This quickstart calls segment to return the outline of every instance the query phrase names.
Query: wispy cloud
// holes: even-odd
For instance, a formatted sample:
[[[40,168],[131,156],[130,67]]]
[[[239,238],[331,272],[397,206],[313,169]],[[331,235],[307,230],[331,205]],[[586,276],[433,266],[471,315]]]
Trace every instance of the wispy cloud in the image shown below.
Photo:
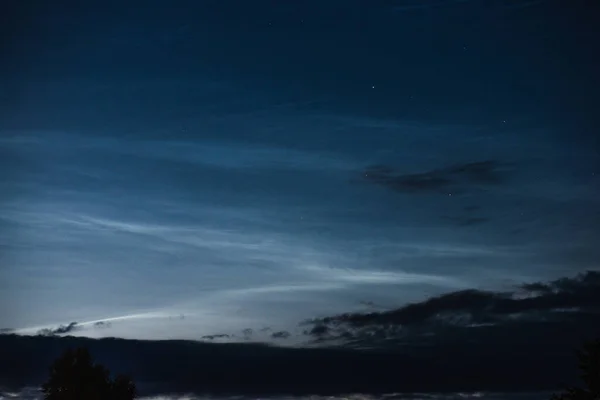
[[[91,231],[123,233],[152,237],[168,242],[199,248],[211,249],[215,251],[233,250],[264,253],[273,252],[279,254],[285,252],[290,245],[283,242],[281,235],[270,233],[266,231],[258,235],[250,235],[245,232],[234,229],[219,228],[196,223],[176,224],[165,224],[136,221],[124,219],[120,220],[86,215],[71,215],[73,216],[51,217],[54,221]]]
[[[341,156],[331,153],[324,152],[320,153],[313,153],[290,148],[249,145],[242,146],[234,144],[187,142],[176,142],[172,141],[164,142],[145,142],[138,146],[142,146],[142,154],[155,157],[202,164],[226,168],[275,168],[330,171],[335,170],[350,170],[356,167],[354,163],[344,160]],[[140,149],[136,149],[136,154],[140,154]]]
[[[262,295],[276,293],[286,293],[308,291],[319,291],[337,289],[344,287],[342,284],[333,282],[326,283],[316,281],[309,283],[298,283],[298,282],[287,284],[278,284],[236,289],[231,289],[220,291],[218,296],[235,297],[240,297],[256,295]]]
[[[98,152],[102,154],[129,155],[134,160],[140,159],[165,160],[181,163],[190,163],[218,168],[235,169],[284,169],[318,171],[326,171],[339,170],[348,171],[358,167],[353,161],[340,154],[325,150],[319,151],[309,151],[296,148],[271,145],[208,140],[146,139],[128,139],[109,137],[90,137],[54,132],[45,134],[15,135],[0,142],[8,146],[23,146],[25,151],[30,146],[42,146],[50,153],[60,150],[56,142],[61,142],[61,149],[67,148],[71,151]]]
[[[449,277],[424,274],[411,273],[396,271],[358,270],[360,269],[345,268],[327,267],[312,265],[302,267],[302,270],[312,273],[320,280],[329,280],[335,282],[342,282],[346,284],[429,284],[453,287],[460,287],[465,285],[460,280]]]
[[[58,323],[41,326],[34,326],[15,329],[11,331],[17,334],[28,335],[42,334],[43,335],[58,335],[78,332],[84,334],[83,330],[96,327],[110,327],[112,322],[121,322],[137,320],[166,319],[173,315],[162,312],[146,312],[144,313],[139,313],[96,319],[77,322],[72,322],[66,325]]]

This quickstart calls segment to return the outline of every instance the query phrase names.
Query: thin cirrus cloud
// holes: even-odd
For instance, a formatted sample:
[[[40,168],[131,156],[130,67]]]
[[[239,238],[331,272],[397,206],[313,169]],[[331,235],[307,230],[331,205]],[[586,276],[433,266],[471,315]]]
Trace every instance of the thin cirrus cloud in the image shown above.
[[[146,156],[208,165],[225,168],[287,168],[305,170],[349,170],[357,166],[353,163],[345,160],[338,155],[324,153],[314,153],[287,148],[278,147],[227,145],[218,143],[176,142],[172,141],[166,142],[145,142],[142,146],[135,149],[135,154],[145,154]]]
[[[407,257],[413,256],[418,257],[451,257],[488,256],[505,256],[519,254],[523,254],[524,249],[516,246],[471,245],[458,243],[450,245],[448,241],[444,242],[429,241],[417,242],[412,242],[408,241],[401,243],[390,243],[382,246],[399,250],[403,254]]]
[[[79,136],[53,132],[43,135],[32,134],[23,136],[19,135],[3,139],[0,143],[13,151],[27,152],[42,147],[49,152],[63,150],[97,152],[106,154],[125,155],[139,159],[148,159],[180,162],[229,169],[262,168],[275,168],[305,170],[353,170],[359,166],[341,155],[325,151],[306,151],[288,147],[260,144],[244,144],[210,140],[195,141],[151,139],[142,140],[115,138],[109,136],[88,138],[83,139]]]
[[[237,231],[190,224],[184,226],[112,218],[82,214],[78,215],[60,213],[56,215],[29,215],[29,223],[61,226],[64,232],[78,233],[86,232],[97,237],[105,237],[129,248],[129,253],[152,242],[152,250],[173,253],[180,251],[182,247],[194,251],[199,250],[218,253],[222,265],[242,263],[244,267],[237,269],[234,278],[217,265],[212,266],[205,254],[200,261],[204,267],[202,274],[191,263],[189,267],[178,268],[176,274],[163,270],[160,274],[171,281],[189,282],[197,277],[202,277],[196,290],[187,289],[179,291],[176,298],[161,297],[152,307],[164,310],[184,310],[188,313],[207,309],[207,304],[221,310],[245,303],[249,298],[258,301],[280,298],[292,298],[316,291],[326,298],[333,292],[345,291],[359,285],[415,285],[424,284],[442,287],[461,287],[461,281],[442,276],[392,271],[381,271],[355,268],[356,262],[351,255],[346,255],[328,246],[314,246],[309,242],[290,240],[289,235],[281,232],[262,232],[258,237]],[[128,267],[124,279],[128,282],[144,280],[149,267],[138,262]],[[144,262],[155,262],[148,254],[149,250],[145,250]],[[158,243],[166,243],[173,246],[163,246]],[[80,321],[78,328],[86,325]],[[68,264],[61,269],[69,270]],[[88,258],[96,256],[89,254]]]
[[[54,222],[62,225],[64,232],[68,232],[69,228],[86,231],[96,235],[108,235],[121,234],[134,235],[129,240],[132,245],[141,246],[146,237],[177,246],[189,247],[193,249],[218,250],[228,249],[228,257],[238,256],[250,260],[280,263],[295,267],[290,272],[296,276],[313,277],[318,280],[329,279],[346,284],[371,283],[416,283],[420,282],[457,285],[456,281],[427,274],[410,274],[394,271],[381,271],[355,268],[356,263],[351,254],[344,256],[342,247],[332,253],[333,248],[327,248],[298,240],[293,240],[284,232],[262,232],[257,236],[250,235],[246,232],[190,224],[183,226],[144,222],[136,222],[84,215],[63,215],[55,216],[30,216],[32,220],[50,225]],[[520,248],[496,246],[482,246],[428,242],[409,242],[395,243],[384,241],[372,244],[374,250],[382,250],[395,253],[397,258],[408,260],[417,258],[470,257],[513,256],[523,252]],[[372,247],[367,243],[362,246],[367,250]]]
[[[346,285],[369,284],[388,284],[392,285],[405,284],[429,284],[438,285],[444,287],[463,287],[465,283],[451,277],[393,271],[364,270],[348,268],[322,267],[314,265],[302,266],[302,270],[313,274],[320,280],[329,280],[346,284]]]
[[[12,239],[13,248],[21,241],[36,252],[14,252],[21,264],[35,263],[40,273],[52,279],[34,282],[37,287],[52,288],[57,302],[73,292],[58,288],[60,282],[74,282],[76,276],[84,286],[104,282],[103,291],[118,285],[130,300],[146,295],[130,288],[144,283],[157,301],[143,304],[152,310],[187,301],[203,311],[202,301],[210,297],[220,311],[242,304],[285,298],[304,301],[311,297],[325,303],[342,292],[374,289],[386,294],[387,299],[405,298],[407,290],[397,291],[394,286],[415,287],[462,288],[469,281],[479,280],[484,287],[507,272],[521,274],[517,269],[535,252],[543,253],[550,245],[504,240],[495,228],[506,204],[501,196],[491,199],[482,192],[518,192],[513,177],[498,160],[512,160],[501,155],[486,153],[477,159],[463,150],[448,156],[435,146],[448,128],[457,139],[455,146],[459,149],[472,134],[467,127],[442,127],[387,121],[314,117],[299,127],[316,137],[331,128],[340,130],[327,140],[340,144],[333,154],[325,149],[310,151],[279,144],[248,143],[238,140],[151,139],[64,135],[62,142],[42,138],[6,141],[1,144],[42,156],[37,173],[24,181],[39,194],[14,203],[5,215],[21,232]],[[348,129],[403,131],[403,135],[376,135],[364,141],[365,149],[352,150],[340,139]],[[379,181],[364,179],[365,185],[347,185],[347,181],[372,162],[398,166],[380,170]],[[105,309],[86,312],[73,317],[56,314],[51,318],[62,323],[108,314]],[[37,278],[18,274],[17,267],[8,267],[24,288]],[[456,225],[483,228],[473,235],[455,230]],[[468,196],[437,196],[450,188],[464,191]],[[278,172],[301,171],[302,183]],[[62,178],[71,173],[86,174],[86,178],[77,182]],[[325,198],[314,187],[336,185]],[[300,306],[292,311],[299,318],[313,312]],[[472,205],[478,209],[465,217],[456,211]],[[39,291],[26,294],[29,302],[43,297]],[[291,121],[284,117],[274,122],[282,128]],[[395,146],[386,140],[391,136],[401,138]],[[116,315],[133,311],[128,308],[111,311]],[[537,203],[527,218],[536,218]],[[261,123],[255,114],[249,123]],[[151,162],[153,174],[145,169]],[[443,207],[454,200],[454,207]],[[224,119],[222,127],[231,125]]]
[[[186,246],[217,249],[234,249],[250,251],[257,250],[267,251],[272,248],[276,250],[277,246],[275,239],[268,239],[266,232],[263,237],[253,238],[245,234],[232,229],[221,229],[189,223],[184,225],[172,225],[149,222],[138,222],[85,215],[65,215],[61,216],[48,216],[51,221],[72,227],[98,233],[116,233],[131,234],[136,236],[149,237]]]
[[[294,271],[298,271],[311,275],[318,275],[318,280],[329,279],[339,282],[355,283],[430,283],[458,285],[457,280],[425,274],[418,274],[393,271],[362,270],[354,268],[324,267],[310,262],[337,259],[342,265],[355,264],[350,257],[334,254],[297,241],[292,241],[287,234],[263,232],[260,237],[254,238],[245,233],[201,226],[171,226],[158,224],[129,222],[86,216],[79,216],[75,218],[63,218],[62,221],[75,226],[99,231],[120,232],[153,237],[169,242],[201,248],[226,249],[248,252],[247,256],[252,260],[266,256],[272,260],[295,264]],[[429,258],[442,257],[488,256],[515,255],[519,249],[488,246],[451,245],[443,243],[410,242],[406,243],[377,244],[390,249],[394,249],[405,257],[425,257]],[[289,254],[298,254],[298,258],[290,258]],[[263,291],[269,291],[269,285]]]

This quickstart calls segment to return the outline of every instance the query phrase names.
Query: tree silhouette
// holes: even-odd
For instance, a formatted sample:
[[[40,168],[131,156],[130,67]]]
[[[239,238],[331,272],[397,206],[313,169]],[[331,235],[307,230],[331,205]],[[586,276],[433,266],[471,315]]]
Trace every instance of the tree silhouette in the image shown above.
[[[552,400],[600,400],[600,339],[585,343],[582,349],[577,352],[577,356],[581,373],[580,377],[586,388],[573,387],[569,387],[561,394],[552,396]]]
[[[120,374],[111,380],[109,370],[102,365],[94,363],[88,350],[84,348],[69,349],[53,363],[50,369],[50,376],[47,382],[42,385],[45,400],[130,400],[136,397],[136,385],[126,376]]]

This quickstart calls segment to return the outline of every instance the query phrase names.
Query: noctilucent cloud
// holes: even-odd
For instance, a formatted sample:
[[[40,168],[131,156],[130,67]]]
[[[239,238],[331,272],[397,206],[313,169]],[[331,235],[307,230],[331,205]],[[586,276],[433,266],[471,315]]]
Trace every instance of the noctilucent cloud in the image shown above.
[[[156,1],[115,6],[91,2],[78,8],[58,9],[45,4],[12,11],[16,17],[0,29],[12,38],[1,45],[7,57],[0,67],[0,327],[27,333],[75,321],[84,327],[74,335],[190,339],[266,328],[296,332],[298,321],[377,306],[392,307],[465,288],[502,289],[518,283],[550,280],[597,267],[600,214],[600,164],[596,137],[599,125],[592,106],[597,99],[596,42],[580,5],[555,1],[372,1],[240,2],[195,2],[180,8]]]

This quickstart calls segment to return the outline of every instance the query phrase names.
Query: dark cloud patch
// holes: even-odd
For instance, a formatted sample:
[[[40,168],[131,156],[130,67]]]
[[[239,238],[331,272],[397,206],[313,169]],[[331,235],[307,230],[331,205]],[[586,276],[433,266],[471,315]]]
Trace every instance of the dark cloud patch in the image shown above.
[[[589,271],[586,273],[580,275],[574,279],[568,278],[563,278],[553,281],[547,283],[537,282],[522,285],[521,289],[531,292],[547,296],[562,294],[581,295],[594,293],[595,289],[600,288],[600,272],[596,271]]]
[[[359,304],[370,309],[381,309],[386,308],[380,305],[379,305],[372,301],[363,301],[365,300],[361,301],[360,300]]]
[[[381,185],[398,192],[407,193],[461,193],[474,186],[489,185],[496,185],[504,182],[506,178],[501,163],[494,160],[483,161],[458,164],[419,173],[403,174],[396,171],[391,166],[379,165],[367,167],[363,172],[363,178],[372,183]]]
[[[382,166],[368,167],[364,172],[364,178],[373,183],[385,186],[396,191],[413,193],[416,192],[422,192],[439,191],[449,186],[451,182],[448,178],[436,171],[430,171],[422,173],[412,174],[396,174],[391,168]]]
[[[462,328],[509,325],[519,322],[543,322],[571,323],[579,318],[585,319],[589,317],[600,318],[600,272],[589,271],[572,278],[563,278],[545,283],[538,282],[525,284],[506,292],[497,292],[472,289],[453,292],[434,297],[421,302],[409,304],[400,308],[385,312],[351,313],[316,319],[309,322],[315,326],[308,333],[321,341],[323,336],[322,332],[327,331],[331,339],[351,339],[361,341],[377,338],[382,340],[404,338],[427,331],[433,334],[436,330],[455,327]]]
[[[206,335],[201,337],[201,339],[210,340],[219,339],[230,338],[231,336],[227,334],[214,334],[212,335]]]
[[[9,328],[4,328],[0,329],[0,335],[3,334],[9,334],[13,332],[13,330]]]
[[[110,322],[106,321],[99,321],[95,323],[94,323],[93,327],[99,329],[106,329],[111,327],[112,325]]]
[[[327,334],[329,330],[329,327],[325,324],[316,324],[310,331],[310,335],[317,336],[322,336]]]
[[[55,329],[49,328],[42,329],[37,332],[37,335],[44,336],[48,336],[61,335],[69,333],[81,329],[77,322],[72,322],[66,325],[61,325]]]
[[[553,291],[552,290],[549,284],[538,282],[533,282],[535,283],[530,283],[524,284],[520,287],[524,290],[529,292],[534,293],[545,295],[549,294]]]
[[[286,339],[290,337],[291,335],[289,332],[285,331],[279,331],[271,334],[271,337],[275,339]]]
[[[474,162],[455,165],[442,170],[442,172],[455,179],[473,183],[490,184],[496,184],[500,183],[504,180],[501,171],[501,165],[499,162],[492,160],[485,160],[487,161]]]

